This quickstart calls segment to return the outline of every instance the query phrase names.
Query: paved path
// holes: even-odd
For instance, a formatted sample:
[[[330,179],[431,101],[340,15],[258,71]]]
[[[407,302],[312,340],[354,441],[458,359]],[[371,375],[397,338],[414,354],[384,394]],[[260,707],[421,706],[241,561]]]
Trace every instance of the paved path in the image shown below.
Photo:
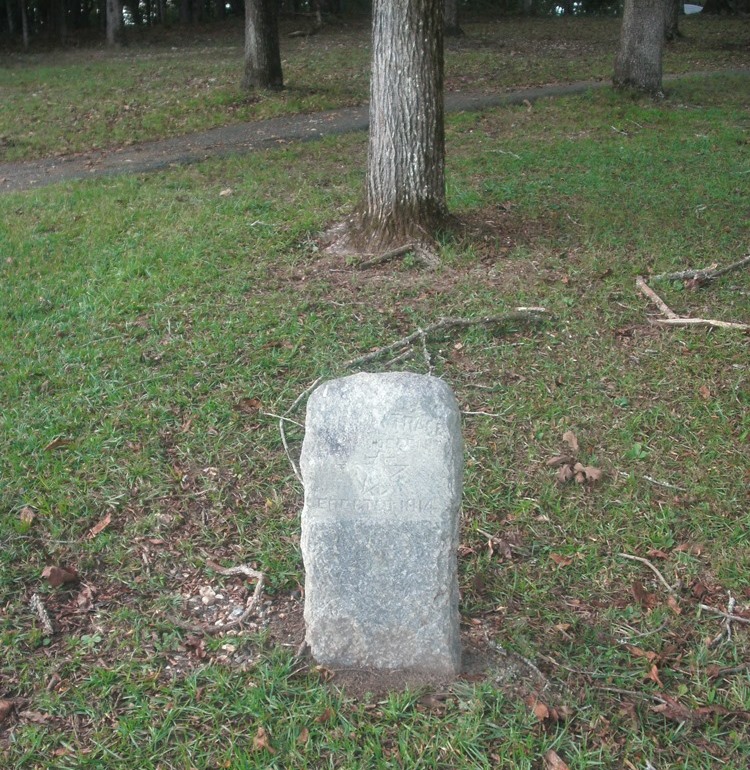
[[[364,105],[318,113],[285,116],[262,121],[250,122],[221,127],[195,134],[174,137],[127,147],[86,153],[74,156],[0,164],[0,192],[28,190],[68,180],[83,179],[126,173],[138,173],[158,170],[169,166],[199,162],[206,159],[272,147],[291,141],[309,141],[325,136],[366,130],[368,126],[368,107]],[[446,111],[451,112],[472,111],[499,106],[532,102],[541,98],[576,94],[609,86],[609,81],[587,81],[526,89],[505,93],[446,93]],[[750,70],[733,70],[713,73],[692,73],[688,76],[735,74],[750,75]],[[670,81],[676,77],[664,77]]]

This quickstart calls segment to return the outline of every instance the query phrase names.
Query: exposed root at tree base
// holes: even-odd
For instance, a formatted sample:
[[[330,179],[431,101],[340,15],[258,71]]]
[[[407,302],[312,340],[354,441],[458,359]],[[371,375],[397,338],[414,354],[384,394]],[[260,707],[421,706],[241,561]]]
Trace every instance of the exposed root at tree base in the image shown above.
[[[355,216],[347,220],[335,224],[325,232],[322,239],[324,251],[329,254],[350,260],[354,266],[360,269],[372,268],[411,255],[415,263],[427,269],[435,269],[440,263],[438,244],[427,232],[416,226],[409,231],[388,233],[382,231],[368,232],[361,219]]]

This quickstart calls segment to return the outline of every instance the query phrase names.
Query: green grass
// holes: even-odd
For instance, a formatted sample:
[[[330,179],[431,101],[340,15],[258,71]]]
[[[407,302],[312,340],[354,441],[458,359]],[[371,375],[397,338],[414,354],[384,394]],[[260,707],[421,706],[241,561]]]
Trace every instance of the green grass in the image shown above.
[[[448,125],[448,188],[451,208],[461,222],[443,235],[443,266],[433,274],[399,264],[362,274],[319,252],[315,236],[349,210],[361,190],[366,141],[360,134],[139,176],[68,184],[0,197],[0,698],[18,698],[17,712],[0,724],[0,764],[17,768],[322,767],[539,768],[551,748],[571,767],[747,767],[750,689],[747,670],[716,675],[749,660],[748,627],[735,625],[732,639],[708,648],[723,620],[697,608],[698,600],[725,609],[729,592],[747,614],[750,393],[747,334],[732,331],[658,328],[647,323],[653,311],[634,287],[634,276],[732,261],[748,253],[746,77],[681,81],[659,105],[606,92],[451,118]],[[412,690],[355,702],[318,670],[298,670],[292,642],[278,634],[303,577],[298,541],[301,495],[283,451],[276,419],[314,379],[347,373],[342,362],[446,315],[480,316],[531,303],[548,307],[555,318],[538,328],[474,329],[429,343],[435,371],[454,388],[465,416],[466,467],[460,574],[463,627],[479,647],[486,638],[534,662],[552,684],[542,697],[559,708],[559,718],[540,721],[523,699],[535,682],[504,683],[491,670],[482,682],[457,682],[436,707]],[[201,641],[173,621],[188,616],[183,601],[204,585],[239,591],[242,581],[217,576],[206,562],[253,564],[267,574],[270,627]],[[696,291],[659,283],[658,292],[679,313],[750,323],[750,276],[744,269]],[[581,460],[606,471],[598,487],[559,486],[545,460],[560,451],[566,429],[578,435]],[[652,709],[660,692],[690,709],[721,706],[690,725]],[[47,563],[75,567],[82,583],[53,589],[40,576]],[[619,553],[648,557],[677,589],[678,615],[651,571]],[[47,640],[27,602],[39,593],[59,630]],[[512,544],[512,559],[488,552],[486,531]],[[650,610],[633,598],[636,580],[653,596]],[[425,372],[421,351],[402,367]],[[87,533],[108,514],[111,524],[92,539]],[[302,435],[289,426],[293,452]]]
[[[239,122],[365,103],[368,97],[370,28],[365,21],[327,26],[321,34],[308,38],[288,38],[289,24],[282,31],[282,55],[286,90],[279,94],[248,94],[240,89],[242,66],[242,26],[235,22],[208,28],[200,35],[185,36],[184,31],[149,30],[116,53],[100,48],[4,55],[0,72],[0,88],[4,108],[0,114],[0,160],[12,161],[126,145]],[[446,88],[451,91],[499,91],[524,86],[581,80],[610,78],[619,35],[619,20],[610,18],[466,20],[466,36],[446,42]],[[745,66],[750,22],[740,19],[685,19],[681,21],[685,38],[667,47],[665,73]]]

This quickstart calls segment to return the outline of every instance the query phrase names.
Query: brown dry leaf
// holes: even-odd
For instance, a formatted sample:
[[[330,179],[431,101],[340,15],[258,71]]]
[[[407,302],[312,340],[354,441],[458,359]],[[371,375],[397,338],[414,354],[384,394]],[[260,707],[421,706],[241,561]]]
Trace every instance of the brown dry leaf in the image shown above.
[[[327,707],[322,714],[315,718],[315,722],[321,724],[325,723],[331,720],[333,716],[333,710],[329,707]]]
[[[575,434],[571,431],[566,431],[563,435],[562,439],[570,448],[573,453],[577,454],[579,450],[579,446],[577,438]]]
[[[647,556],[651,558],[662,559],[669,559],[669,554],[662,550],[652,548],[647,551]]]
[[[549,558],[559,566],[557,567],[566,567],[570,565],[573,561],[572,557],[566,557],[555,553],[551,553]]]
[[[37,724],[45,724],[51,719],[50,715],[37,711],[22,711],[17,715],[21,718],[27,721]]]
[[[570,464],[566,464],[559,467],[557,475],[557,481],[562,484],[566,483],[573,479],[574,474],[572,468]]]
[[[682,614],[682,610],[677,600],[674,595],[669,595],[667,599],[667,603],[671,610],[677,615]]]
[[[589,483],[595,483],[601,480],[603,474],[601,470],[592,466],[585,466],[582,471],[585,473],[586,479]]]
[[[98,523],[91,528],[87,534],[87,539],[91,540],[103,531],[111,523],[112,517],[110,512],[105,517],[101,519]]]
[[[678,722],[687,722],[691,721],[693,714],[692,710],[677,701],[669,696],[664,694],[659,695],[665,702],[651,708],[653,712],[660,713],[667,719]]]
[[[652,593],[647,592],[642,582],[637,580],[632,583],[631,590],[636,601],[645,609],[652,609],[656,604],[656,595]]]
[[[703,546],[699,544],[682,543],[675,547],[675,552],[685,552],[690,554],[694,556],[700,556],[703,551]]]
[[[90,610],[93,606],[93,598],[96,590],[90,586],[84,585],[76,598],[76,603],[79,608],[85,611]]]
[[[75,582],[79,579],[76,571],[71,568],[64,568],[57,566],[51,565],[44,568],[41,576],[46,579],[53,588],[55,588],[67,583]]]
[[[52,451],[59,448],[63,448],[69,446],[72,442],[72,440],[62,437],[57,437],[47,444],[43,449],[43,451]]]
[[[250,414],[254,414],[258,412],[262,406],[260,399],[253,397],[247,397],[239,400],[237,403],[235,408],[242,413]]]
[[[553,749],[550,749],[544,756],[546,770],[569,770],[569,766],[565,763]]]
[[[546,461],[546,465],[553,468],[558,467],[562,465],[569,465],[574,462],[574,458],[569,455],[557,455],[550,458]]]
[[[307,727],[303,727],[300,732],[298,736],[296,741],[298,745],[303,745],[307,743],[309,739],[309,731]]]
[[[36,512],[33,508],[26,506],[20,510],[19,514],[19,518],[22,523],[28,525],[32,523],[36,517]]]
[[[647,679],[655,682],[662,690],[664,686],[662,682],[659,677],[658,667],[654,664],[650,668],[649,674],[647,675]]]
[[[488,540],[488,546],[490,557],[494,556],[495,554],[499,555],[501,559],[508,560],[512,560],[512,553],[510,545],[503,539],[493,537]]]
[[[712,394],[710,388],[706,385],[704,385],[699,388],[699,393],[702,399],[707,401],[710,400]]]
[[[658,658],[658,654],[652,651],[647,651],[635,646],[631,645],[626,645],[626,649],[633,655],[636,657],[642,657],[647,659],[651,664]]]
[[[260,726],[257,731],[253,739],[253,750],[258,751],[265,750],[272,754],[276,753],[269,741],[268,735],[264,727]]]
[[[11,714],[14,708],[14,702],[9,700],[4,699],[0,699],[0,724],[8,718]]]
[[[529,695],[526,699],[527,704],[531,709],[539,721],[544,721],[550,718],[550,710],[547,705],[533,695]]]

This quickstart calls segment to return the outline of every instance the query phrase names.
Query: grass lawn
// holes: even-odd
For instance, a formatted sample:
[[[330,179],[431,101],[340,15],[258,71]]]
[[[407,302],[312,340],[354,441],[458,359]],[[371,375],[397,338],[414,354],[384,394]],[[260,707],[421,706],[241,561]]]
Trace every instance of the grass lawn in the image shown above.
[[[360,272],[319,249],[318,234],[347,213],[361,191],[367,138],[355,134],[140,176],[73,183],[0,197],[0,764],[11,768],[534,768],[681,768],[746,768],[750,762],[749,625],[726,620],[700,604],[750,619],[750,337],[739,330],[665,328],[649,322],[655,311],[635,287],[635,276],[733,262],[749,252],[748,76],[681,80],[658,105],[605,91],[451,118],[447,125],[449,202],[456,219],[442,237],[442,267],[432,272],[404,262]],[[282,446],[276,420],[315,379],[347,374],[346,361],[450,314],[474,318],[520,305],[544,305],[553,316],[538,326],[476,327],[427,342],[434,371],[452,386],[465,413],[466,473],[459,559],[462,625],[467,653],[484,661],[476,672],[437,690],[356,692],[339,687],[345,676],[294,658],[301,637],[299,523],[302,495]],[[679,314],[750,323],[750,272],[746,267],[696,290],[677,282],[652,285]],[[254,584],[216,569],[240,564],[263,570],[267,583],[261,610],[241,629],[205,635],[194,630],[236,617]],[[566,431],[578,437],[577,459],[604,472],[597,485],[559,483],[547,460],[567,449]],[[78,576],[55,587],[42,572],[51,565]],[[395,366],[426,372],[421,348]],[[55,626],[50,636],[30,603],[35,594]],[[299,452],[302,431],[289,425],[290,452]]]
[[[62,51],[0,54],[0,92],[4,109],[0,110],[0,161],[12,161],[136,143],[239,122],[360,104],[368,101],[370,28],[367,21],[357,20],[330,24],[320,34],[307,38],[289,38],[286,33],[299,27],[299,22],[287,22],[282,30],[282,56],[286,90],[278,94],[250,94],[240,89],[243,55],[242,24],[237,21],[214,25],[189,34],[182,28],[145,30],[124,49],[110,52],[101,46]],[[496,20],[482,19],[462,22],[466,35],[446,42],[446,88],[450,91],[502,91],[522,86],[611,78],[621,21],[616,18],[533,19],[507,18]],[[750,44],[750,19],[686,18],[680,20],[684,38],[666,47],[665,73],[677,73],[747,66],[747,51]]]

